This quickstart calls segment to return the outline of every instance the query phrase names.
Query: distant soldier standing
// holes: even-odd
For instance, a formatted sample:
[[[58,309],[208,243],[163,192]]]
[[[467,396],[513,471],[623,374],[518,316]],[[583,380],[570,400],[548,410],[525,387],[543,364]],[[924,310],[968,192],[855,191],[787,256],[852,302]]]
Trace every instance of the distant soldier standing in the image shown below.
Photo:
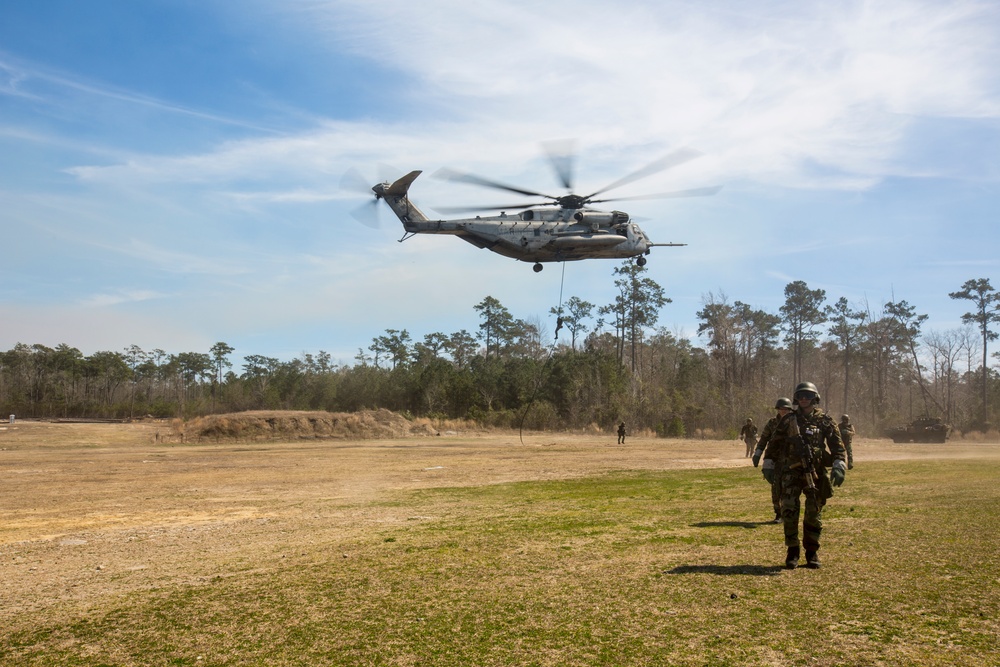
[[[745,457],[750,457],[756,443],[757,427],[753,423],[752,418],[748,417],[739,434],[739,439],[744,441],[746,445],[746,450]]]
[[[817,407],[821,399],[815,386],[811,381],[798,384],[793,395],[795,409],[780,420],[774,431],[782,437],[772,437],[765,450],[762,471],[767,481],[780,483],[782,520],[787,551],[785,565],[789,570],[797,567],[800,555],[798,526],[800,514],[800,496],[805,495],[802,544],[805,548],[807,568],[820,568],[818,553],[822,528],[822,511],[827,499],[833,495],[833,486],[840,486],[844,481],[846,470],[846,453],[838,427],[832,418]],[[824,448],[828,449],[832,462],[832,471],[828,474],[822,463]]]
[[[782,397],[776,400],[775,408],[777,415],[773,417],[765,424],[753,455],[753,464],[756,468],[765,449],[771,440],[781,436],[776,433],[776,428],[780,419],[793,410],[792,400]],[[781,523],[780,486],[780,480],[775,480],[771,485],[771,496],[774,513],[773,523]]]
[[[617,430],[618,438],[618,444],[624,444],[625,442],[626,430],[626,426],[623,420],[619,425]]]
[[[853,469],[853,458],[852,443],[855,432],[853,424],[851,423],[849,415],[843,414],[840,420],[839,427],[844,445],[846,450],[847,460],[847,466],[848,470]]]

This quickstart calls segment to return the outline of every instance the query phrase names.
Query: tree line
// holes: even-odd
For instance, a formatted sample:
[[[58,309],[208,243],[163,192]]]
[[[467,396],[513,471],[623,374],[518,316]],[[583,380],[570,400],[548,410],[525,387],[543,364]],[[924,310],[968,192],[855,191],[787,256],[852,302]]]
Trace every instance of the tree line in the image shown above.
[[[84,356],[76,347],[21,344],[0,354],[0,414],[55,418],[187,417],[255,409],[351,411],[382,407],[412,416],[473,420],[485,425],[547,429],[609,428],[621,421],[668,436],[697,435],[733,436],[745,418],[766,419],[776,399],[804,378],[818,384],[824,408],[833,414],[849,413],[863,435],[878,435],[886,426],[907,422],[922,413],[940,417],[963,430],[985,430],[995,418],[1000,376],[989,366],[988,343],[998,337],[992,326],[1000,320],[1000,296],[987,279],[971,279],[949,296],[972,303],[960,330],[924,331],[927,317],[905,300],[855,305],[795,280],[784,288],[785,303],[773,314],[716,292],[705,294],[698,312],[700,347],[658,325],[660,311],[670,300],[643,267],[627,262],[615,269],[617,293],[613,302],[599,307],[575,296],[551,311],[557,323],[553,342],[537,320],[519,319],[491,295],[474,307],[479,326],[450,333],[432,332],[417,340],[405,328],[389,329],[358,350],[353,364],[339,365],[324,351],[287,361],[250,353],[237,370],[230,359],[236,349],[221,341],[205,352],[170,353],[136,347]]]

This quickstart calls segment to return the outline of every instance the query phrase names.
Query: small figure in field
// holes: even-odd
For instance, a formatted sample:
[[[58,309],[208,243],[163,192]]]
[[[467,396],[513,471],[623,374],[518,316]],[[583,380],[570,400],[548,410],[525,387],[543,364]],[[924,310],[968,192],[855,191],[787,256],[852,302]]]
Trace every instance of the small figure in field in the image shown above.
[[[771,440],[783,437],[775,431],[779,420],[793,410],[793,405],[790,399],[782,397],[776,400],[775,409],[777,414],[766,423],[763,429],[752,458],[754,467],[758,466],[760,458]],[[771,484],[771,496],[774,513],[773,523],[781,523],[781,495],[780,480],[775,479]]]
[[[843,414],[840,420],[839,427],[844,445],[846,450],[847,458],[847,466],[848,470],[854,469],[852,445],[853,438],[856,432],[854,427],[850,420],[849,415]]]
[[[768,482],[781,484],[781,514],[787,551],[785,565],[789,570],[797,567],[800,555],[799,530],[800,496],[804,496],[803,536],[801,546],[805,546],[807,567],[814,569],[820,568],[818,553],[822,528],[822,512],[827,500],[833,495],[833,487],[843,484],[846,472],[846,453],[837,424],[832,418],[817,407],[820,397],[815,385],[809,381],[798,384],[793,395],[795,409],[779,420],[774,432],[781,437],[772,437],[764,452],[762,471]],[[827,453],[832,459],[832,470],[828,472],[822,460]]]
[[[618,444],[624,444],[625,442],[626,430],[626,426],[623,420],[618,426],[617,432],[618,436]]]
[[[757,442],[756,437],[758,429],[754,424],[752,418],[748,417],[739,434],[739,439],[745,442],[746,446],[746,450],[745,457],[750,457]]]

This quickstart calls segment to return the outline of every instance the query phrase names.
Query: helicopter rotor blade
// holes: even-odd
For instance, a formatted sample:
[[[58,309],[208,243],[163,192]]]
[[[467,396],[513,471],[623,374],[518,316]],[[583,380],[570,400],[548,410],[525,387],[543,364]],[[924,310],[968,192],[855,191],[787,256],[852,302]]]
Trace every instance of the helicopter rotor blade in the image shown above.
[[[535,196],[550,199],[556,199],[555,197],[541,193],[511,186],[471,174],[460,172],[445,168],[443,168],[434,173],[433,177],[455,182],[459,182],[511,192],[528,196]]]
[[[361,173],[358,169],[351,167],[348,171],[344,173],[340,180],[340,189],[371,196],[373,194],[372,185]]]
[[[371,201],[364,204],[351,211],[351,216],[360,223],[372,229],[378,229],[380,226],[379,203],[379,199],[372,199]]]
[[[722,186],[707,187],[682,190],[654,194],[602,199],[589,200],[590,203],[597,203],[619,201],[632,201],[662,199],[691,197],[706,196],[712,196],[721,190]]]
[[[574,168],[576,156],[576,141],[569,139],[542,142],[543,147],[557,176],[561,183],[568,191],[572,191],[574,178]]]
[[[434,210],[443,213],[464,213],[493,211],[499,211],[522,210],[535,207],[546,206],[553,206],[553,202],[539,202],[526,204],[487,206],[454,206],[434,207]]]
[[[371,199],[350,212],[351,217],[362,224],[370,228],[376,229],[380,228],[379,202],[373,191],[371,182],[357,169],[352,167],[345,172],[340,181],[340,189],[356,193]]]
[[[677,166],[702,155],[699,151],[688,148],[683,148],[672,152],[636,171],[588,195],[585,199],[592,202],[591,198],[606,191],[614,189],[663,171]]]

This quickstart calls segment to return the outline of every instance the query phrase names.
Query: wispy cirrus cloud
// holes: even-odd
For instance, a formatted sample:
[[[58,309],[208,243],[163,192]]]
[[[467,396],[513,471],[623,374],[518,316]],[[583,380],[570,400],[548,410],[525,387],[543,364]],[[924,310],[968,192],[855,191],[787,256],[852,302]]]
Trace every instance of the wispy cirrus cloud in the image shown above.
[[[149,95],[99,82],[89,81],[78,74],[67,74],[39,64],[13,60],[0,51],[0,93],[55,105],[67,103],[66,95],[71,92],[81,94],[86,97],[112,100],[128,106],[143,107],[163,113],[187,116],[204,121],[239,127],[265,133],[278,133],[275,129],[262,124],[178,104]],[[79,106],[78,100],[72,100],[72,104]]]
[[[109,292],[93,294],[82,297],[77,303],[80,307],[89,308],[102,308],[126,303],[146,301],[161,298],[166,294],[150,290],[134,290],[122,289]]]
[[[410,190],[421,206],[504,203],[495,193],[430,179],[435,168],[449,166],[551,194],[561,193],[538,141],[578,137],[577,189],[602,186],[681,145],[699,148],[704,157],[615,192],[623,196],[721,184],[726,188],[713,198],[627,203],[654,240],[688,242],[687,248],[659,249],[650,258],[650,276],[668,286],[675,303],[663,316],[692,329],[693,312],[678,314],[708,288],[726,287],[736,300],[757,304],[780,300],[780,283],[802,278],[858,298],[880,282],[950,283],[997,267],[984,259],[993,238],[981,210],[996,208],[1000,53],[1000,7],[986,1],[862,0],[833,3],[668,1],[660,3],[527,2],[388,2],[373,13],[371,3],[253,0],[240,6],[190,7],[192,21],[220,12],[228,32],[194,59],[211,64],[227,48],[242,53],[264,47],[277,56],[274,67],[175,72],[161,53],[129,51],[101,62],[82,52],[60,61],[0,53],[0,97],[10,112],[0,124],[3,211],[19,256],[0,269],[9,284],[59,285],[52,302],[71,305],[82,322],[87,308],[141,321],[144,340],[158,331],[146,318],[152,312],[210,342],[243,331],[248,339],[283,330],[285,350],[312,326],[317,344],[352,348],[388,326],[449,331],[476,325],[470,306],[491,293],[521,317],[547,312],[561,293],[561,268],[567,268],[566,290],[598,304],[615,298],[611,263],[581,262],[531,275],[524,267],[453,239],[420,237],[398,245],[399,229],[388,214],[377,232],[353,224],[349,214],[367,194],[340,192],[339,177],[352,165],[376,182],[379,162],[427,172]],[[324,96],[297,95],[295,73],[331,72]],[[954,220],[982,225],[984,244],[954,240]],[[173,85],[144,88],[148,68],[164,67]],[[10,291],[12,301],[40,298],[40,289]],[[349,79],[360,61],[370,77]],[[307,108],[295,109],[291,100],[314,100]],[[204,95],[224,84],[227,96]]]

